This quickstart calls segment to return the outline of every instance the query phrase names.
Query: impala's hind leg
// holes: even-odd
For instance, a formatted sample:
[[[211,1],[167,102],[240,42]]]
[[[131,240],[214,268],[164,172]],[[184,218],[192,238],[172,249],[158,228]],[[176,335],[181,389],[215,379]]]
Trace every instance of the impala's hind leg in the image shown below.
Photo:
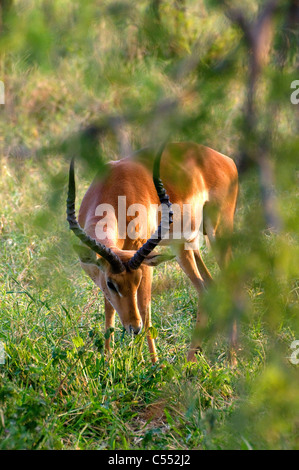
[[[215,211],[215,207],[210,210],[207,206],[204,223],[206,233],[213,249],[220,269],[225,269],[229,263],[232,256],[231,243],[231,239],[233,231],[233,227],[235,208],[235,201],[233,201],[229,204]],[[238,327],[237,322],[235,319],[231,326],[229,336],[229,359],[233,367],[237,364],[238,334]]]
[[[182,269],[189,278],[199,295],[204,291],[204,280],[197,266],[195,255],[193,250],[185,250],[183,246],[177,256],[177,261]],[[191,362],[196,362],[195,354],[200,348],[200,334],[206,322],[206,319],[199,307],[197,311],[196,322],[195,328],[192,336],[191,345],[188,353],[187,360]]]
[[[226,268],[231,260],[232,256],[232,250],[231,248],[233,228],[233,223],[235,208],[233,204],[222,210],[221,215],[217,226],[215,232],[215,238],[218,249],[219,264],[222,269]],[[228,353],[230,362],[233,367],[237,364],[238,336],[238,328],[237,319],[235,318],[232,323],[230,327],[229,338],[229,353]]]
[[[199,250],[194,250],[194,255],[197,267],[206,285],[209,285],[213,280],[212,276],[211,275],[202,258],[201,254]]]

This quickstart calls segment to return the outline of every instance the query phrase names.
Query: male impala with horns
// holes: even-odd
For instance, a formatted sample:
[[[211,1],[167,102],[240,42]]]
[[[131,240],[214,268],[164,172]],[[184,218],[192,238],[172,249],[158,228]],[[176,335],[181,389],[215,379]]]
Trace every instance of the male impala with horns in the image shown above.
[[[192,283],[199,295],[211,280],[211,276],[202,259],[198,244],[200,226],[212,245],[216,243],[219,248],[216,253],[219,266],[223,267],[230,260],[231,248],[228,241],[232,231],[238,191],[238,176],[236,167],[232,159],[207,147],[188,142],[184,143],[169,143],[156,152],[148,148],[141,150],[126,158],[108,163],[104,176],[98,175],[87,191],[81,204],[77,221],[75,213],[75,196],[74,163],[70,166],[67,218],[71,229],[81,242],[76,247],[83,268],[104,293],[105,301],[105,325],[107,330],[114,327],[115,310],[128,334],[138,334],[145,327],[152,362],[156,362],[157,356],[154,340],[150,334],[152,269],[159,264],[175,258]],[[195,335],[188,354],[188,360],[193,361],[199,344]],[[170,247],[172,254],[155,252],[157,244]],[[105,349],[110,352],[110,338],[106,338]],[[236,339],[233,334],[231,340],[233,349]],[[196,323],[201,319],[198,311]],[[217,244],[221,239],[227,242]]]

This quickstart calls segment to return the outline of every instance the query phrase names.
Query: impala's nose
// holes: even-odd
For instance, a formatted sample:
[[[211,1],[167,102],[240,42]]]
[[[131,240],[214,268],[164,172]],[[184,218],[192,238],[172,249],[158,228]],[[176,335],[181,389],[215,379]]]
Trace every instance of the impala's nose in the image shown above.
[[[140,333],[142,329],[142,324],[141,322],[139,326],[135,326],[129,325],[128,330],[128,332],[131,336],[132,334],[136,335]]]

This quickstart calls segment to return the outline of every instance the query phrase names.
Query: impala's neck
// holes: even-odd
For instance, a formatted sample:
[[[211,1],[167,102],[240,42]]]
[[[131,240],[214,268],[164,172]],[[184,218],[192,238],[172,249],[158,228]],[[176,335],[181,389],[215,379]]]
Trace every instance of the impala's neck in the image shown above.
[[[78,216],[78,221],[80,225],[89,236],[99,241],[109,247],[117,247],[118,238],[117,221],[115,212],[111,203],[104,197],[105,193],[103,190],[103,184],[99,181],[94,181],[83,198]]]

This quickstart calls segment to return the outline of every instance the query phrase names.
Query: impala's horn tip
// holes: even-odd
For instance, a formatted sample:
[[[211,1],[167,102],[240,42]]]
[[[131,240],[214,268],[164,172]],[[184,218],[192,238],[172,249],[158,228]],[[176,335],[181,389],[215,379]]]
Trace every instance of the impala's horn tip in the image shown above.
[[[162,142],[162,143],[159,147],[157,152],[155,156],[153,170],[153,176],[154,180],[156,180],[160,178],[160,164],[162,155],[168,140],[166,140]]]

